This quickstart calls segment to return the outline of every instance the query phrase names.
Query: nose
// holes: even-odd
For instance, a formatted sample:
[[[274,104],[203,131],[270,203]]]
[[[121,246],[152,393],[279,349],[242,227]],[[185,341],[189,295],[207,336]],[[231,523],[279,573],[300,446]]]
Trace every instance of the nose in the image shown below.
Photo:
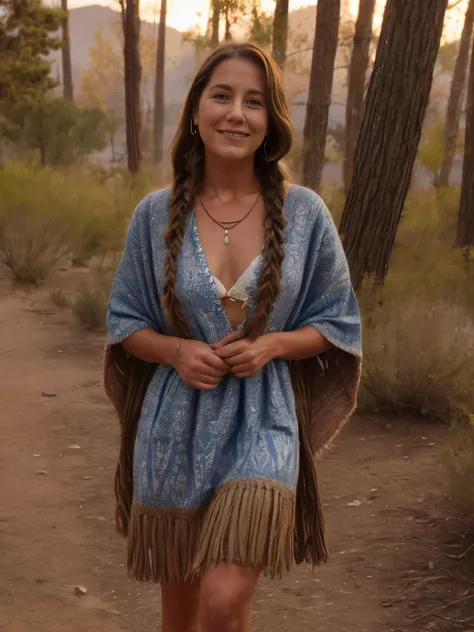
[[[231,106],[228,111],[227,115],[227,119],[230,121],[240,122],[244,121],[245,117],[244,113],[243,102],[240,98],[234,98],[231,103]]]

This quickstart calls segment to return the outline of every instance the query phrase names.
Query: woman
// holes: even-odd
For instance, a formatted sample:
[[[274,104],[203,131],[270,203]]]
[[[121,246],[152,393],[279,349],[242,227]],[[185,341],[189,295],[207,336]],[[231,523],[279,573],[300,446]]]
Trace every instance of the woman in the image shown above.
[[[214,51],[200,69],[188,94],[172,151],[174,179],[171,189],[152,193],[138,205],[130,225],[125,251],[114,281],[109,304],[105,382],[122,424],[121,451],[116,477],[117,527],[128,539],[128,568],[134,578],[162,583],[163,632],[250,631],[250,604],[260,572],[278,576],[295,561],[318,564],[326,560],[323,522],[313,458],[330,440],[353,411],[360,373],[360,321],[343,250],[329,213],[318,196],[303,187],[287,186],[279,162],[291,149],[292,131],[278,68],[267,54],[252,44],[228,44]]]

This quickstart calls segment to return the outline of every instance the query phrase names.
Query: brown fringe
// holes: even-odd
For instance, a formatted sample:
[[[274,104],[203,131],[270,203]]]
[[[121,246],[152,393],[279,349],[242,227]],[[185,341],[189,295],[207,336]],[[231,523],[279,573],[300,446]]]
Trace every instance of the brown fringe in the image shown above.
[[[190,511],[154,508],[142,505],[135,500],[132,507],[128,538],[128,569],[130,576],[140,581],[169,582],[182,580],[191,576],[194,557],[199,541],[202,519],[202,511]]]
[[[229,482],[218,487],[205,516],[200,541],[193,568],[193,572],[200,573],[210,566],[222,562],[261,567],[263,574],[281,577],[283,570],[289,571],[293,564],[293,540],[295,517],[295,497],[291,491],[275,482],[265,479],[250,479]]]
[[[134,500],[131,516],[128,539],[128,569],[131,576],[140,581],[169,582],[198,577],[210,566],[224,562],[260,567],[265,575],[281,577],[284,570],[289,571],[293,564],[293,538],[295,522],[295,497],[291,491],[275,482],[265,479],[250,479],[229,482],[218,487],[208,507],[201,510],[178,510],[147,507]]]
[[[115,480],[117,530],[125,537],[131,528],[134,532],[132,543],[140,533],[173,533],[177,543],[182,536],[185,546],[176,548],[182,551],[190,550],[191,543],[199,540],[197,561],[223,561],[220,557],[230,551],[225,542],[227,531],[220,531],[219,504],[232,511],[232,521],[228,521],[227,530],[233,532],[247,529],[248,535],[238,542],[248,541],[249,551],[245,553],[239,544],[233,554],[248,560],[259,558],[265,538],[269,544],[263,565],[266,573],[279,575],[282,569],[290,567],[288,551],[280,551],[272,542],[275,526],[272,518],[262,535],[248,525],[257,519],[252,511],[246,514],[249,523],[241,521],[240,508],[252,505],[247,496],[253,492],[255,507],[262,507],[259,516],[263,531],[267,511],[284,525],[290,501],[284,494],[276,495],[277,483],[270,482],[271,486],[241,490],[227,491],[225,485],[218,489],[210,506],[200,536],[201,522],[194,517],[190,522],[168,515],[168,522],[163,522],[161,515],[150,515],[132,505],[133,495],[133,452],[137,427],[144,396],[156,367],[127,354],[121,345],[106,347],[104,363],[104,382],[106,393],[114,406],[120,421],[121,437],[120,451]],[[298,564],[304,561],[314,566],[326,561],[328,556],[324,538],[324,520],[314,460],[337,434],[354,410],[361,371],[361,359],[339,349],[334,349],[318,358],[290,362],[289,367],[295,398],[300,434],[300,458],[294,526],[294,558]],[[136,576],[155,578],[162,572],[155,565],[147,564],[135,550],[131,558],[131,568],[137,568]],[[161,562],[171,575],[184,569],[182,577],[189,575],[190,563],[182,553],[176,562]],[[153,518],[163,526],[150,526]],[[214,534],[220,537],[219,544],[213,538]],[[155,548],[159,546],[155,539]]]

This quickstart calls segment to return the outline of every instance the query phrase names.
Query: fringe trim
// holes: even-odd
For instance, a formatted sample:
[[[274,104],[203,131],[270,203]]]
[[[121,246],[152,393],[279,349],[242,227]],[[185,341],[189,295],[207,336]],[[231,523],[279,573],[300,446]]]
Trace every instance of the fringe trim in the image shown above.
[[[169,582],[198,577],[210,566],[220,563],[232,563],[260,567],[265,575],[281,577],[284,570],[290,571],[294,562],[295,497],[291,491],[276,482],[265,479],[250,479],[228,482],[219,487],[207,508],[190,511],[148,507],[133,501],[128,539],[128,569],[131,576],[140,581]]]

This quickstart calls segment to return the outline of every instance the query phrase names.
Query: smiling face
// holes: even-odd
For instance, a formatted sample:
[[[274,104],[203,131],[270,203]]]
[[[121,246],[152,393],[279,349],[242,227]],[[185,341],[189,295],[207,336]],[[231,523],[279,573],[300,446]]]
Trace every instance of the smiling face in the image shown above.
[[[194,113],[194,123],[198,126],[207,156],[212,155],[224,160],[239,161],[252,157],[263,142],[268,131],[268,113],[266,101],[266,80],[264,70],[252,61],[240,57],[222,61],[215,69],[201,96],[197,109]]]

